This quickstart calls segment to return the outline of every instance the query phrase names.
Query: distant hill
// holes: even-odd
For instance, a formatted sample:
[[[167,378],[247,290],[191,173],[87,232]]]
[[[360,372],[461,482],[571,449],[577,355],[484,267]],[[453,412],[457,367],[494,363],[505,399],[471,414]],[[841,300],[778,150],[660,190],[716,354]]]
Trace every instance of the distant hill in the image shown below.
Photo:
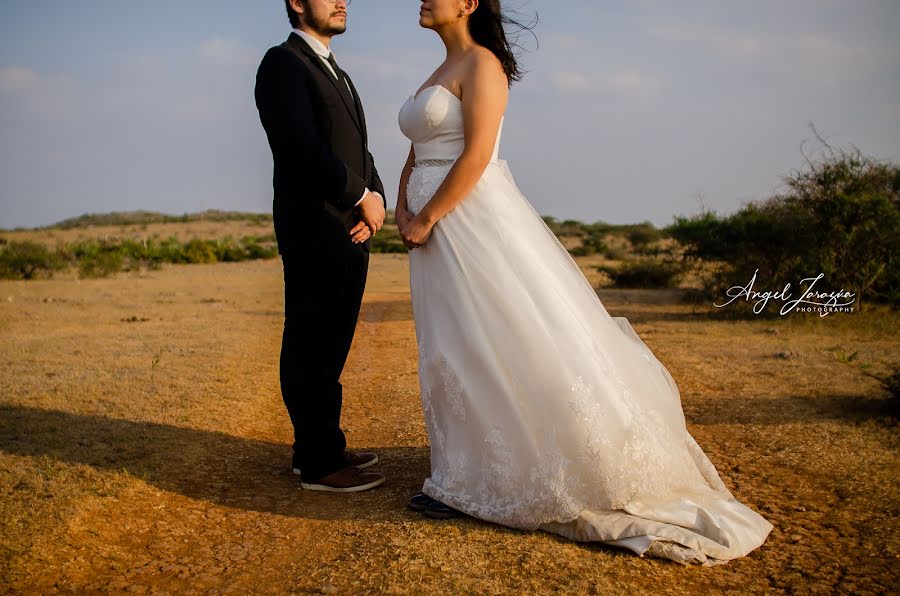
[[[271,222],[273,216],[269,213],[261,213],[230,211],[224,211],[212,209],[197,213],[187,213],[180,215],[174,215],[143,210],[94,214],[85,214],[63,220],[39,229],[61,229],[84,228],[98,226],[112,226],[159,223],[178,223],[200,221],[220,222],[225,221],[248,221],[256,223]]]
[[[89,213],[59,221],[50,225],[33,228],[18,227],[13,230],[0,228],[0,231],[23,231],[29,229],[39,230],[60,229],[73,229],[106,226],[116,226],[167,223],[180,223],[205,221],[214,222],[237,221],[245,221],[257,224],[272,223],[272,213],[241,212],[237,211],[226,211],[211,209],[197,213],[187,213],[178,215],[142,210],[102,213]],[[393,223],[393,209],[388,209],[387,214],[388,223]]]

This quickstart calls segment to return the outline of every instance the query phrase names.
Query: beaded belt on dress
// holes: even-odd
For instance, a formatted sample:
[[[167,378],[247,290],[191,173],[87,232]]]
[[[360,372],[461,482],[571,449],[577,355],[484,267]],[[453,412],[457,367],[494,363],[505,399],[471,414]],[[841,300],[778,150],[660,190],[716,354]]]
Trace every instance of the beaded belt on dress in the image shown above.
[[[427,160],[417,160],[414,165],[418,167],[419,166],[432,166],[451,165],[456,161],[453,159],[429,159]]]

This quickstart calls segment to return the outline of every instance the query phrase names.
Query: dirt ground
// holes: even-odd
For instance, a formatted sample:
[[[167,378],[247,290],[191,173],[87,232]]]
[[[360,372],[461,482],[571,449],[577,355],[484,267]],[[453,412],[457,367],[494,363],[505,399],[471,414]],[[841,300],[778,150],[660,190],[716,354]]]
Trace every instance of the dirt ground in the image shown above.
[[[283,297],[280,260],[173,267],[94,280],[58,279],[0,284],[0,593],[106,592],[203,593],[390,593],[395,594],[824,592],[887,593],[900,586],[898,426],[883,388],[867,373],[880,371],[899,354],[896,316],[807,315],[767,320],[731,320],[709,315],[711,308],[682,305],[666,292],[600,291],[611,314],[626,316],[678,381],[689,429],[736,496],[775,524],[766,543],[747,557],[714,567],[687,567],[609,547],[579,544],[542,532],[524,533],[468,518],[436,522],[404,508],[429,472],[428,443],[420,407],[406,255],[373,255],[361,319],[343,379],[345,398],[342,422],[351,448],[377,451],[387,483],[374,490],[344,496],[303,491],[290,471],[291,427],[277,386]]]

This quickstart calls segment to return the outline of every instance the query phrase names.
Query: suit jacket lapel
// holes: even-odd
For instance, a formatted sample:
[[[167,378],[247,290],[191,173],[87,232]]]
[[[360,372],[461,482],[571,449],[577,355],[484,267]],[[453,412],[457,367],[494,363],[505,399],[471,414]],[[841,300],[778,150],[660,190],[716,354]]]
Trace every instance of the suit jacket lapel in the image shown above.
[[[350,105],[344,93],[342,93],[338,85],[344,84],[343,81],[337,80],[323,63],[321,59],[301,37],[293,33],[291,33],[287,41],[288,45],[293,49],[307,55],[313,63],[321,70],[332,85],[350,114],[354,122],[362,134],[363,130],[357,109],[359,102],[358,97],[353,94],[357,102],[357,106]]]
[[[355,102],[356,115],[361,128],[364,143],[367,144],[367,137],[364,113],[361,100],[349,76],[345,72],[344,75],[348,83]]]

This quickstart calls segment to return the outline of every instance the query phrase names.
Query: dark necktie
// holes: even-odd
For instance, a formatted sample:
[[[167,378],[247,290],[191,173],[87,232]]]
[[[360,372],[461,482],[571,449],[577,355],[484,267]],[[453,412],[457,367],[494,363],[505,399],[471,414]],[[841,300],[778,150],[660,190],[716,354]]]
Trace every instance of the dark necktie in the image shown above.
[[[355,104],[353,97],[349,89],[348,83],[346,82],[344,73],[338,66],[333,53],[329,53],[327,60],[333,69],[338,80],[338,87],[340,92],[348,103],[351,106]]]

